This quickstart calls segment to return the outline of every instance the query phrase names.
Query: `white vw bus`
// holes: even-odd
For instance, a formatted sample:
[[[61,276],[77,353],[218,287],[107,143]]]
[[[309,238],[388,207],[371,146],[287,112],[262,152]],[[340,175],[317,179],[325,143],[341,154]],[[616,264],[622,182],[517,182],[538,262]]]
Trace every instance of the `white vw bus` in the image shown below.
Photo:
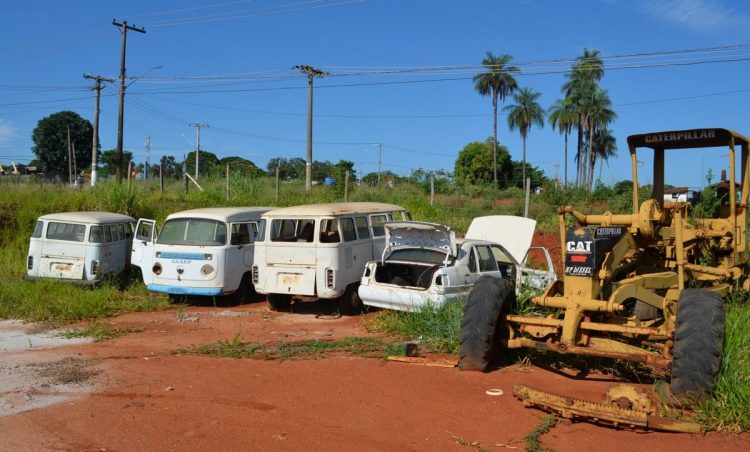
[[[251,269],[253,262],[254,242],[264,235],[264,221],[260,216],[270,208],[260,207],[245,208],[205,208],[182,211],[168,216],[161,230],[157,235],[155,220],[142,219],[138,221],[132,247],[131,264],[141,268],[144,283],[150,291],[167,293],[171,296],[213,296],[234,295],[238,301],[244,301],[252,292]]]
[[[85,284],[96,284],[106,275],[117,275],[127,268],[131,239],[135,219],[130,216],[107,212],[67,212],[44,215],[38,219],[30,240],[27,262],[27,279],[52,278],[79,282]]]
[[[253,271],[253,283],[257,292],[266,294],[270,310],[281,310],[289,307],[293,297],[338,298],[340,313],[353,314],[361,310],[362,304],[357,293],[357,288],[366,263],[382,254],[385,245],[383,224],[390,221],[411,219],[409,213],[402,207],[391,204],[363,202],[306,205],[275,209],[263,215],[268,230],[266,235],[258,240]]]

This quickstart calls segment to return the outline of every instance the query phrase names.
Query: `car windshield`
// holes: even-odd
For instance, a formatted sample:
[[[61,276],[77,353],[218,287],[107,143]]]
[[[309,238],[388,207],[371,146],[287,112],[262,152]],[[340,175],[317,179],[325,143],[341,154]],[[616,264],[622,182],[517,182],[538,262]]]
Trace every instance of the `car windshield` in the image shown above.
[[[157,244],[178,245],[217,246],[225,245],[227,239],[226,228],[226,224],[220,221],[205,219],[181,218],[167,221],[159,235],[157,240]]]
[[[443,263],[447,257],[445,252],[429,249],[411,248],[395,249],[388,257],[388,261],[405,261],[438,265]]]

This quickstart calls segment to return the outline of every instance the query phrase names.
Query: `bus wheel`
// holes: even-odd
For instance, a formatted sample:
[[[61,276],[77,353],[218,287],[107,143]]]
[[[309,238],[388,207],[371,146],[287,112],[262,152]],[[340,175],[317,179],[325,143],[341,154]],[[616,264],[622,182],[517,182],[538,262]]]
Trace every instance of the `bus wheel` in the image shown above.
[[[351,316],[361,314],[363,311],[364,306],[361,299],[358,294],[358,284],[353,284],[348,286],[345,292],[338,300],[339,314]]]
[[[283,294],[268,294],[267,297],[268,306],[271,311],[279,311],[288,310],[291,305],[291,295]]]

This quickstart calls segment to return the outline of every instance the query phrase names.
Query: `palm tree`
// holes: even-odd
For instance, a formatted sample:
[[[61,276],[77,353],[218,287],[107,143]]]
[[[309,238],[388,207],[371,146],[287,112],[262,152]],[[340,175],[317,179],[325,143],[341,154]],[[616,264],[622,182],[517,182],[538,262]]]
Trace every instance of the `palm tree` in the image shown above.
[[[495,55],[488,51],[485,57],[482,61],[482,65],[487,69],[487,72],[477,74],[473,79],[477,92],[483,96],[491,96],[492,100],[493,114],[493,179],[496,186],[498,180],[497,173],[497,121],[498,99],[503,102],[518,86],[513,74],[521,73],[518,67],[508,65],[513,56],[507,55]]]
[[[584,49],[583,55],[577,57],[567,77],[568,81],[563,85],[562,90],[566,98],[570,98],[578,117],[576,159],[578,166],[576,178],[578,185],[584,185],[587,172],[588,155],[584,147],[584,134],[587,130],[587,109],[590,105],[592,96],[599,89],[598,82],[604,75],[604,65],[599,56],[600,52],[596,50]]]
[[[518,129],[523,141],[523,150],[522,181],[525,189],[526,177],[526,141],[528,133],[533,125],[538,125],[541,129],[544,125],[545,111],[537,102],[541,94],[530,88],[524,88],[512,96],[516,104],[508,105],[503,109],[508,112],[508,124],[511,131]]]
[[[574,128],[578,123],[578,116],[576,112],[574,103],[572,98],[568,96],[558,100],[552,105],[548,111],[548,120],[553,129],[559,130],[564,136],[564,182],[563,186],[567,188],[568,182],[568,137]]]
[[[609,159],[617,156],[617,146],[615,137],[613,135],[611,130],[605,128],[597,131],[594,136],[593,141],[593,153],[591,167],[591,171],[593,174],[594,166],[598,160],[602,160],[599,164],[599,175],[598,179],[601,180],[601,176],[603,165],[608,162]]]
[[[594,150],[594,137],[596,133],[607,128],[607,127],[617,116],[615,112],[611,109],[611,101],[606,90],[601,89],[597,86],[590,96],[584,98],[581,104],[581,115],[583,127],[587,134],[587,151],[583,156],[583,184],[591,189],[593,181],[593,173],[595,161]]]

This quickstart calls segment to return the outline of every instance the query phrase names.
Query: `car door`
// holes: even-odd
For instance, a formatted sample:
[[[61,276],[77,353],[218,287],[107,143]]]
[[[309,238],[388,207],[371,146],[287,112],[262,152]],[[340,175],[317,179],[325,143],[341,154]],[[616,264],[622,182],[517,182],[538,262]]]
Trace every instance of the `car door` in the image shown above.
[[[233,223],[229,226],[231,231],[230,238],[230,242],[225,254],[225,263],[224,267],[225,283],[225,289],[230,290],[238,289],[242,277],[245,273],[250,271],[253,261],[253,248],[252,244],[257,226],[254,227],[250,222],[243,222],[241,223]]]
[[[156,235],[156,221],[149,219],[139,219],[136,226],[135,237],[133,238],[131,252],[131,265],[140,266],[144,284],[149,285],[152,281],[152,268],[154,261],[154,242]]]

